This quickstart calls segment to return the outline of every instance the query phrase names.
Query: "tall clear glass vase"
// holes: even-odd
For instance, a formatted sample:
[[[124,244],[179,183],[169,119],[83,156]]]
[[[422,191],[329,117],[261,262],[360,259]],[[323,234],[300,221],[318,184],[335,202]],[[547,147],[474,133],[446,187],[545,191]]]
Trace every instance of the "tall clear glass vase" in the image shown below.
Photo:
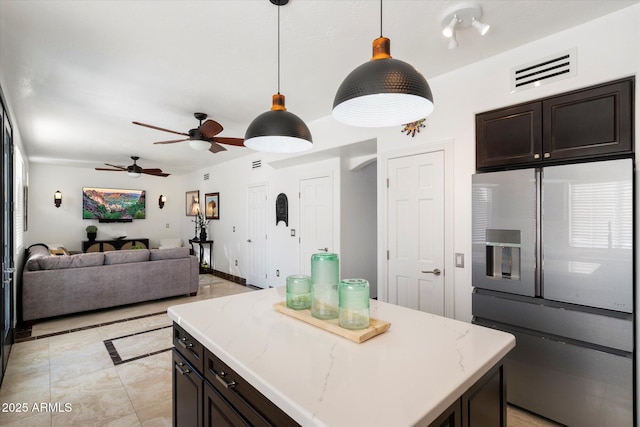
[[[325,320],[338,318],[338,293],[339,271],[339,262],[338,255],[334,253],[320,253],[312,255],[311,260],[312,301],[311,310],[312,317]]]

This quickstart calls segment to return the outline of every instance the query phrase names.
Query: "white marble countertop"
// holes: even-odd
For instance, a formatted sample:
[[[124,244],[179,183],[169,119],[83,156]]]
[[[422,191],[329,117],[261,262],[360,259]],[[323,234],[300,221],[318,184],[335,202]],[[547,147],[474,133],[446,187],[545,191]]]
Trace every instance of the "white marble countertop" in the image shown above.
[[[371,304],[371,316],[391,323],[391,328],[382,334],[359,344],[275,311],[272,305],[285,299],[284,287],[280,287],[169,307],[168,313],[171,318],[301,425],[338,427],[343,426],[426,426],[445,410],[515,346],[515,338],[510,334],[373,300]]]

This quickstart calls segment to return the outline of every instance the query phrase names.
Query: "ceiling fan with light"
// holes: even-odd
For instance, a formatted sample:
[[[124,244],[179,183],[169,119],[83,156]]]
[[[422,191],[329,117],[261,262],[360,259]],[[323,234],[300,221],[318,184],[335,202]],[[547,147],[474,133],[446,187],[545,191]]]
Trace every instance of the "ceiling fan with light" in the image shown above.
[[[166,177],[171,174],[163,173],[161,169],[157,168],[143,168],[139,166],[136,162],[139,158],[138,156],[131,156],[134,162],[133,164],[127,167],[116,165],[109,164],[105,163],[105,165],[109,166],[114,169],[102,168],[95,168],[96,170],[105,171],[112,171],[127,172],[128,175],[132,177],[138,177],[142,174],[146,174],[155,176]]]
[[[200,123],[198,127],[190,130],[187,133],[175,131],[135,121],[131,123],[145,127],[188,137],[182,139],[156,142],[153,144],[168,144],[186,141],[189,141],[190,147],[196,150],[208,150],[213,153],[227,150],[221,144],[237,146],[244,146],[244,139],[240,138],[222,137],[216,137],[223,129],[222,125],[215,121],[210,119],[206,120],[208,116],[204,113],[194,113],[194,116]]]

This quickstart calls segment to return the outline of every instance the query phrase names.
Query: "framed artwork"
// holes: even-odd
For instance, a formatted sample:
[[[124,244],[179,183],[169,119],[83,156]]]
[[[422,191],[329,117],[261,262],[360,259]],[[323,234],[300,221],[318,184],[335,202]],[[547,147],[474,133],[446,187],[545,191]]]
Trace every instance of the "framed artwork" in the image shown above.
[[[205,215],[206,219],[210,219],[219,220],[219,191],[214,193],[209,193],[205,194]]]
[[[190,191],[186,192],[185,204],[186,212],[186,216],[196,216],[200,210],[199,199],[199,190]]]

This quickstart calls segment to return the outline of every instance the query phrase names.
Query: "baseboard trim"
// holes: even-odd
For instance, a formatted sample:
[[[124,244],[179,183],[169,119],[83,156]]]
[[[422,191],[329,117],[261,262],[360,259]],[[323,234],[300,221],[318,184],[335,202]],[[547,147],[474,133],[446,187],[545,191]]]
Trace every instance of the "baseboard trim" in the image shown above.
[[[219,271],[214,269],[213,271],[213,275],[235,283],[237,283],[245,286],[247,285],[246,280],[246,279],[241,277],[232,275],[224,272]]]

